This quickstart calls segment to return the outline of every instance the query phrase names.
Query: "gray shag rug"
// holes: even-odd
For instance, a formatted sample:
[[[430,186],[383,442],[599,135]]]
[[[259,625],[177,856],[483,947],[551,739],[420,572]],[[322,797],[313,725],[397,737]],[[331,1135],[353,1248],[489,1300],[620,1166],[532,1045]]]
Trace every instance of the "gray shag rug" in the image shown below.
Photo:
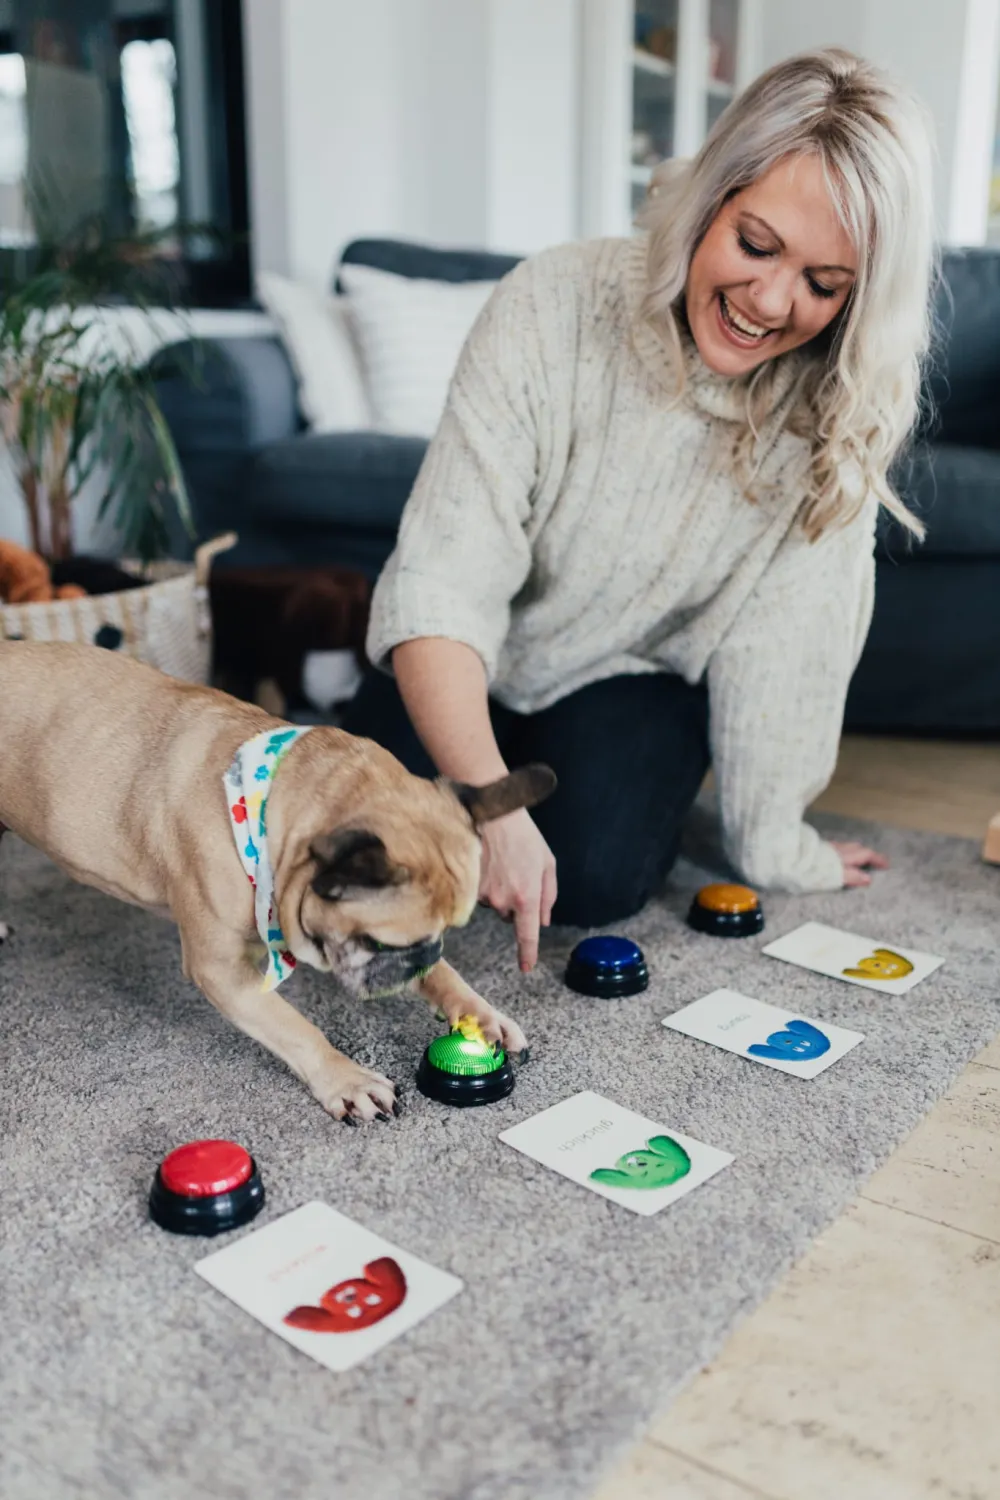
[[[482,1111],[449,1111],[409,1091],[403,1118],[363,1129],[338,1128],[276,1061],[225,1023],[180,976],[177,935],[170,926],[74,884],[12,838],[0,858],[0,908],[17,932],[0,953],[2,1112],[0,1147],[0,1491],[7,1500],[190,1500],[571,1500],[583,1498],[681,1384],[707,1360],[1000,1027],[996,948],[1000,871],[983,866],[969,841],[817,818],[828,836],[862,836],[889,853],[894,867],[867,892],[768,900],[764,935],[727,943],[691,933],[682,922],[692,890],[715,872],[703,848],[679,865],[664,896],[626,926],[646,952],[652,976],[648,992],[618,1003],[581,999],[561,986],[562,963],[576,934],[552,933],[534,975],[517,975],[510,931],[486,912],[448,942],[450,955],[481,992],[522,1021],[534,1050],[510,1098]],[[332,1375],[270,1333],[192,1273],[192,1262],[223,1244],[169,1236],[147,1220],[146,1197],[157,1161],[179,1142],[209,1135],[237,1138],[256,1156],[269,1196],[258,1226],[311,1199],[321,1199],[467,1283],[463,1294],[349,1375]],[[496,1140],[500,1131],[581,1089],[591,1089],[737,1157],[733,1165],[658,1217],[640,1218],[544,1169]],[[762,1068],[660,1027],[664,1014],[721,985],[866,1033],[865,1043],[813,1083]],[[889,998],[762,957],[761,946],[810,918],[945,956],[947,965],[907,995]],[[410,1000],[352,1004],[317,976],[297,974],[287,993],[349,1053],[407,1082],[437,1026],[427,1008]]]

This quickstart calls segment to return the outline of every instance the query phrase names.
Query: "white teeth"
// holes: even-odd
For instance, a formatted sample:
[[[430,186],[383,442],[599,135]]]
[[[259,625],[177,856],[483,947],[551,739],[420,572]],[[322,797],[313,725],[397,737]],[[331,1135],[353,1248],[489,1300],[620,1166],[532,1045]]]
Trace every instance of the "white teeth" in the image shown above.
[[[724,314],[738,332],[748,337],[763,338],[771,331],[764,327],[750,323],[736,312],[722,293],[721,295]]]

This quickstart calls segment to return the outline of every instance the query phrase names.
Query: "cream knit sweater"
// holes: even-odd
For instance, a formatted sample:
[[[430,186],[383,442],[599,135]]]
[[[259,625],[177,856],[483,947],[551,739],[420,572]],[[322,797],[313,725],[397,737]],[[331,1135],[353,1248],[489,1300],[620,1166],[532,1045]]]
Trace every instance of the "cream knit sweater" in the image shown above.
[[[641,237],[558,247],[525,261],[501,282],[466,341],[443,417],[403,516],[398,544],[376,587],[368,643],[369,657],[386,668],[395,645],[424,635],[457,639],[480,653],[494,697],[522,714],[536,711],[590,682],[618,674],[667,671],[694,683],[707,675],[712,753],[727,855],[745,878],[760,886],[796,891],[834,889],[843,883],[839,857],[803,819],[804,809],[827,783],[834,768],[846,690],[868,629],[873,601],[873,502],[852,523],[809,544],[797,522],[807,454],[805,441],[783,430],[801,357],[785,357],[777,374],[775,407],[761,431],[767,452],[750,502],[733,476],[731,452],[743,406],[741,385],[710,373],[690,346],[684,397],[676,402],[659,334],[638,316],[645,283],[646,241]]]

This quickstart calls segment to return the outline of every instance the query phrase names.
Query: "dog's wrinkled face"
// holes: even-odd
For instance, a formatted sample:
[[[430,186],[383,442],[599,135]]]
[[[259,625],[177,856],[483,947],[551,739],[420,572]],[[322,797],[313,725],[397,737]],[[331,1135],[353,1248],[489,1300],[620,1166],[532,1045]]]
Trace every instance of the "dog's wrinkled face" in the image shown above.
[[[548,768],[530,765],[484,788],[472,788],[445,781],[431,782],[410,778],[405,802],[373,800],[356,822],[315,838],[310,845],[312,872],[298,900],[297,920],[289,920],[282,903],[282,922],[294,956],[317,968],[334,974],[353,992],[365,998],[397,993],[425,975],[441,958],[443,933],[447,927],[466,925],[476,905],[479,883],[481,848],[478,830],[482,823],[538,802],[552,791],[556,779]]]

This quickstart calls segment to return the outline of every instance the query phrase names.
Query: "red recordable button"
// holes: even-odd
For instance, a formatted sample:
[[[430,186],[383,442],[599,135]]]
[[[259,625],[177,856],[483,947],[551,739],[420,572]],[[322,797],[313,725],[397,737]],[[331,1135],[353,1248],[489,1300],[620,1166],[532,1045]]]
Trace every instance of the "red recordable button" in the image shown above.
[[[208,1197],[231,1192],[248,1182],[253,1173],[253,1162],[246,1150],[235,1142],[224,1140],[201,1140],[178,1147],[164,1158],[160,1167],[160,1177],[163,1185],[169,1192],[187,1197]]]

